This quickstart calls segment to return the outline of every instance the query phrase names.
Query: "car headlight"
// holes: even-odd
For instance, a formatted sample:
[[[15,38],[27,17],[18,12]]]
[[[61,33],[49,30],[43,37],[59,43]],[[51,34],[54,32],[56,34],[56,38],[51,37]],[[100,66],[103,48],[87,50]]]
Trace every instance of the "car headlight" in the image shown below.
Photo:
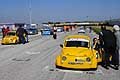
[[[62,58],[63,62],[64,61],[68,58],[64,56]]]
[[[90,62],[91,60],[88,56],[86,59],[87,62]]]
[[[96,53],[96,59],[98,59],[99,55],[100,54]]]

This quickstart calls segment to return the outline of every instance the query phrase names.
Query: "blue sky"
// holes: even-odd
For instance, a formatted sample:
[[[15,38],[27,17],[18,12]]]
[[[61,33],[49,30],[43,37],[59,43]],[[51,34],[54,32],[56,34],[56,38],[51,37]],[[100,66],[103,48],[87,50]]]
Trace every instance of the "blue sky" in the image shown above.
[[[120,18],[120,0],[31,0],[31,7],[32,14],[31,14],[33,24],[34,23],[39,23],[51,21],[74,21],[91,20],[103,20],[110,19],[110,17],[114,19],[116,18]],[[29,21],[29,2],[30,0],[0,0],[0,22],[4,23],[9,22],[24,22],[28,23]]]

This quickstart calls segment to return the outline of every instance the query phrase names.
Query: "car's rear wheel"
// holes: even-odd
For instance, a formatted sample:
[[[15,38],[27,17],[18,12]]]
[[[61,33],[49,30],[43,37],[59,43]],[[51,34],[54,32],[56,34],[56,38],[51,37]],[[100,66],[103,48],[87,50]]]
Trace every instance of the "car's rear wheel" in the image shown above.
[[[96,71],[98,69],[96,68],[92,68],[93,71]]]
[[[16,44],[19,42],[16,40],[15,43]]]
[[[1,43],[1,45],[4,45],[4,43]]]
[[[60,69],[64,68],[63,67],[55,65],[56,68]]]
[[[59,68],[59,66],[55,65],[56,68]]]
[[[98,68],[98,64],[96,64],[96,68],[91,69],[94,70],[96,71]]]

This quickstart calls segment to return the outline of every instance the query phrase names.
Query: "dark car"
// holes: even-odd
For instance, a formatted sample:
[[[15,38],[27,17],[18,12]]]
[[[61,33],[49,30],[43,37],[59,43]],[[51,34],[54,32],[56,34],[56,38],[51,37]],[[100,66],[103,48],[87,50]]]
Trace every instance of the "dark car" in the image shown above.
[[[33,35],[38,34],[38,29],[36,28],[31,28],[27,29],[27,31],[29,35]]]

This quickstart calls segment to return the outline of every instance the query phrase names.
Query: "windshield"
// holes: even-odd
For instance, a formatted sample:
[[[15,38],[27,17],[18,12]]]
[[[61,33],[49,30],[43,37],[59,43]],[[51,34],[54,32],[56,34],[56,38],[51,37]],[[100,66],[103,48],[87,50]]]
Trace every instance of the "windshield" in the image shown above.
[[[67,47],[87,47],[88,49],[88,42],[80,41],[67,41],[66,46]]]
[[[11,32],[7,33],[8,36],[15,36],[15,33]]]

